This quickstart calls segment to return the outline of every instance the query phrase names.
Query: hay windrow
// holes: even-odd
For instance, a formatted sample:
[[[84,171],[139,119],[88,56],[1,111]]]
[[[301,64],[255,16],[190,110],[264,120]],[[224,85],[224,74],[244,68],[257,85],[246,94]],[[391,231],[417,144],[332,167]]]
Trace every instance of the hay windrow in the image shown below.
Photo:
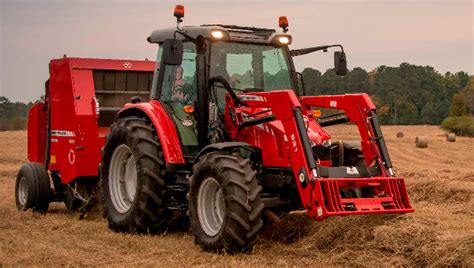
[[[310,252],[317,254],[323,253],[329,255],[332,262],[339,265],[361,267],[376,265],[377,266],[423,266],[435,264],[466,265],[471,261],[469,256],[472,256],[474,240],[472,236],[464,237],[448,237],[447,240],[442,238],[442,229],[438,224],[435,216],[422,213],[408,215],[390,215],[352,216],[329,219],[322,222],[310,222],[302,228],[292,224],[295,220],[299,222],[306,222],[305,215],[301,214],[283,219],[279,226],[275,226],[274,232],[284,230],[284,233],[297,233],[306,232],[305,236],[291,245],[297,253]]]
[[[264,239],[267,239],[273,242],[288,244],[294,243],[309,233],[313,222],[304,212],[300,213],[292,213],[281,216],[278,222],[268,223],[267,224],[264,229],[260,236]]]
[[[437,204],[441,204],[453,202],[470,202],[473,192],[469,190],[461,187],[463,185],[453,185],[448,182],[443,182],[443,180],[420,180],[422,181],[416,180],[418,181],[411,182],[408,188],[409,195],[412,202],[420,202],[425,201]]]

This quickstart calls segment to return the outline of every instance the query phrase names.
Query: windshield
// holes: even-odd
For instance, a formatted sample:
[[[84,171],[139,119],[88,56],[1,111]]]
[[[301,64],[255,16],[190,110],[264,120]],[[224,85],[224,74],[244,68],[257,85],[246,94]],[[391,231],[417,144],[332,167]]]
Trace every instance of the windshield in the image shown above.
[[[211,53],[211,61],[210,76],[221,76],[225,78],[235,90],[242,91],[263,91],[292,89],[288,60],[282,48],[276,48],[272,46],[235,43],[217,42],[212,44]]]

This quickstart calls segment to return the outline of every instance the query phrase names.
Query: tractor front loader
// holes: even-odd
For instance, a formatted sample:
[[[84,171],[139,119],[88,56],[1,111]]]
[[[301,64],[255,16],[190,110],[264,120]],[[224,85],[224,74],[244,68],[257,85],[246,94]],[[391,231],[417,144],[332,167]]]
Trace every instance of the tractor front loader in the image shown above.
[[[321,220],[329,216],[334,216],[356,214],[399,213],[412,212],[403,178],[395,177],[392,168],[391,162],[378,121],[374,104],[366,94],[358,94],[337,96],[303,97],[299,100],[292,90],[283,90],[278,92],[260,93],[247,93],[237,97],[245,100],[245,105],[238,107],[228,97],[228,108],[233,114],[233,120],[229,117],[226,125],[234,138],[238,139],[237,133],[241,127],[273,121],[280,121],[283,127],[285,138],[289,142],[288,155],[292,171],[302,203],[309,216],[316,220]],[[314,121],[311,107],[319,107],[334,108],[345,112],[344,122],[353,122],[358,127],[361,138],[362,152],[366,163],[360,166],[325,165],[316,159],[307,132],[308,127],[321,128],[317,125],[311,126],[310,121]],[[266,109],[266,115],[246,120],[243,115],[248,108]],[[340,115],[337,120],[332,122],[341,123]],[[330,124],[331,120],[326,120],[326,125]]]

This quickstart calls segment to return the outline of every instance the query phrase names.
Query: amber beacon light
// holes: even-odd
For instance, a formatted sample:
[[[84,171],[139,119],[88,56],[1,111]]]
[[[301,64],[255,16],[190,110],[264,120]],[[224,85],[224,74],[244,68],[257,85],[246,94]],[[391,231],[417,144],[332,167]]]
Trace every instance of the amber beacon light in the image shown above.
[[[286,33],[288,31],[288,27],[289,25],[288,20],[286,16],[280,16],[279,19],[279,27],[281,27],[282,28],[284,33]]]
[[[177,21],[181,22],[183,17],[184,17],[184,5],[176,5],[174,11],[174,16],[179,20]]]

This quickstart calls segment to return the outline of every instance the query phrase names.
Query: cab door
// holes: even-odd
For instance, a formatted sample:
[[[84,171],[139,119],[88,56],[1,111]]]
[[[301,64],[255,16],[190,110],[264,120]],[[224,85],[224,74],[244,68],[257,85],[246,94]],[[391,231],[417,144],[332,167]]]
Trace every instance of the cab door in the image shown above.
[[[189,108],[196,106],[197,96],[196,62],[197,62],[195,45],[190,42],[183,43],[183,59],[181,65],[162,65],[160,69],[163,72],[161,89],[156,97],[163,105],[167,111],[170,117],[173,121],[179,134],[182,147],[184,151],[184,155],[196,155],[199,149],[198,142],[197,123],[197,119]]]

